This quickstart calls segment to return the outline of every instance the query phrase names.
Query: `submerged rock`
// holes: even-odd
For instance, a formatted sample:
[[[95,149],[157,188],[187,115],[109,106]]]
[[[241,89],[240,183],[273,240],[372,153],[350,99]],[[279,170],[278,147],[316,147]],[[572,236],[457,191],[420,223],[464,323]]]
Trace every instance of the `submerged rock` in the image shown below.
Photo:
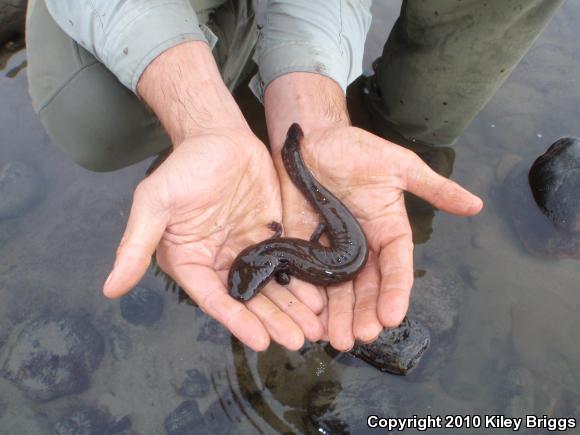
[[[239,427],[246,418],[244,412],[240,406],[240,400],[234,397],[232,391],[227,391],[222,393],[219,399],[212,403],[204,413],[204,419],[208,432],[214,435],[226,435],[240,433]]]
[[[404,376],[414,369],[429,346],[430,342],[430,334],[427,328],[416,320],[405,318],[399,327],[390,329],[384,329],[377,340],[369,344],[356,345],[350,353],[382,371]]]
[[[52,315],[38,318],[24,325],[17,334],[5,348],[5,359],[2,368],[2,376],[11,381],[31,399],[38,401],[46,401],[74,393],[80,393],[89,386],[91,373],[97,368],[103,356],[104,350],[104,340],[84,315],[70,315],[56,316]]]
[[[206,433],[204,419],[195,400],[188,400],[183,402],[164,419],[164,426],[168,435],[191,435],[201,433]]]
[[[132,342],[129,336],[122,328],[117,325],[111,325],[109,332],[109,342],[112,354],[115,360],[119,361],[127,358],[132,348]]]
[[[231,336],[230,332],[222,325],[214,319],[206,316],[197,338],[198,341],[207,341],[212,342],[216,344],[225,344],[230,342]]]
[[[13,161],[6,164],[0,168],[0,220],[17,217],[37,203],[42,194],[42,183],[38,174],[30,166],[18,161]]]
[[[530,187],[536,203],[558,230],[570,234],[580,234],[580,139],[574,138],[563,138],[552,144],[548,150],[533,163],[528,175]]]
[[[182,383],[178,390],[178,393],[183,396],[191,398],[197,398],[205,396],[209,392],[210,386],[209,381],[206,376],[202,374],[199,370],[191,369],[187,371],[187,377]]]
[[[116,422],[108,412],[92,407],[85,406],[72,409],[55,425],[55,433],[58,435],[129,435],[132,423],[130,419],[127,415]]]
[[[104,434],[109,424],[109,416],[103,411],[94,408],[82,407],[73,410],[66,415],[56,424],[55,431],[57,435],[99,435]]]
[[[533,163],[529,171],[527,171],[527,161],[517,165],[506,178],[503,184],[503,197],[504,203],[520,239],[528,251],[535,255],[556,258],[580,258],[580,186],[580,138],[562,138],[551,145],[549,149]]]
[[[121,298],[120,303],[120,307],[122,316],[125,320],[134,325],[151,326],[160,319],[163,309],[163,301],[162,297],[152,290],[139,286],[137,286],[129,293]]]

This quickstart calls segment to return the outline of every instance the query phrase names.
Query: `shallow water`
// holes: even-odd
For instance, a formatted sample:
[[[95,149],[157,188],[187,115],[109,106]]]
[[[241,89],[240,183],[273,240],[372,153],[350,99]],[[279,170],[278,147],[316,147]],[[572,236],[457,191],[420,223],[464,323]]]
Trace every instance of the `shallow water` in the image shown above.
[[[235,428],[235,433],[282,433],[315,431],[304,424],[306,414],[325,411],[315,398],[335,398],[334,408],[325,410],[343,419],[358,434],[368,415],[411,417],[467,415],[475,416],[496,415],[523,417],[528,414],[580,418],[580,295],[577,260],[541,260],[526,253],[500,203],[501,180],[515,163],[540,155],[557,137],[579,134],[580,98],[580,48],[576,42],[580,36],[580,6],[572,1],[564,5],[503,87],[463,134],[455,147],[456,156],[452,178],[482,197],[487,205],[480,215],[465,220],[437,212],[429,241],[416,247],[417,291],[438,287],[453,295],[450,330],[435,340],[416,372],[405,378],[386,374],[347,356],[333,359],[317,345],[292,354],[276,346],[259,355],[243,348],[217,327],[206,331],[207,319],[194,308],[177,302],[177,295],[164,291],[164,282],[150,273],[141,284],[157,292],[165,301],[161,318],[151,326],[131,325],[121,315],[120,302],[103,299],[100,292],[125,224],[133,188],[143,176],[149,161],[109,174],[94,174],[76,166],[48,139],[29,103],[25,73],[8,78],[26,59],[22,51],[12,58],[0,75],[0,166],[15,159],[28,165],[37,173],[42,195],[16,218],[0,220],[0,351],[6,353],[12,330],[24,321],[50,313],[83,312],[105,339],[105,354],[86,391],[39,404],[29,400],[9,382],[0,377],[0,434],[53,434],[53,426],[71,407],[81,404],[107,409],[116,419],[129,415],[134,434],[163,434],[163,419],[185,399],[178,392],[188,370],[196,368],[210,380],[209,392],[194,400],[224,433]],[[387,32],[398,12],[398,1],[376,12],[365,55],[365,71],[380,52]],[[455,433],[487,433],[491,431],[461,428]],[[510,429],[496,430],[492,433],[510,433]],[[429,433],[450,433],[442,428]],[[580,433],[578,427],[567,433]]]

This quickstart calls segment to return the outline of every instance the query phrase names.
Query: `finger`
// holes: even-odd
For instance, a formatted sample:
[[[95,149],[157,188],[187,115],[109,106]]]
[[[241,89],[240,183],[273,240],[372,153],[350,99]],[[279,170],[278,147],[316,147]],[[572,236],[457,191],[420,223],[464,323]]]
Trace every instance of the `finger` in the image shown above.
[[[289,284],[285,286],[290,292],[315,314],[319,314],[322,310],[325,304],[325,301],[319,288],[312,284],[301,281],[295,278],[292,278]]]
[[[262,294],[258,294],[246,303],[246,307],[259,318],[262,323],[266,328],[271,338],[278,343],[290,350],[294,351],[300,349],[304,343],[304,334],[298,325],[285,313],[278,308],[272,301]]]
[[[378,301],[378,318],[384,327],[398,327],[406,314],[408,307],[410,294],[413,282],[413,245],[410,233],[406,233],[394,239],[384,246],[379,256],[379,263],[381,275],[380,293]]]
[[[245,305],[229,296],[223,283],[213,269],[203,266],[189,265],[180,267],[175,272],[175,279],[199,306],[202,310],[222,324],[229,330],[242,342],[255,351],[262,351],[268,348],[270,341],[270,337],[265,327],[255,314],[249,311]]]
[[[138,283],[147,270],[151,262],[151,258],[164,232],[168,222],[168,217],[166,213],[153,204],[147,191],[143,188],[144,184],[142,183],[136,188],[126,229],[117,251],[114,267],[104,285],[103,292],[109,298],[119,297],[126,293]]]
[[[262,293],[275,304],[280,310],[288,315],[302,330],[307,339],[314,342],[319,340],[324,332],[322,323],[311,309],[304,304],[293,294],[284,287],[276,283],[271,283],[262,290]]]
[[[355,303],[354,311],[353,332],[356,339],[364,343],[369,343],[373,341],[378,337],[384,327],[379,320],[377,310],[377,305],[379,297],[380,275],[379,265],[375,254],[371,252],[364,268],[354,281]]]
[[[404,172],[401,175],[405,184],[405,189],[427,201],[440,210],[453,214],[461,216],[468,216],[476,214],[480,212],[483,206],[482,200],[456,183],[436,173],[415,154],[409,151],[406,159],[403,159],[403,164],[401,168]]]
[[[336,349],[340,351],[348,351],[354,346],[353,323],[354,293],[352,281],[327,287],[328,299],[328,333],[331,345]]]
[[[320,341],[322,341],[329,342],[330,340],[328,333],[328,305],[325,305],[323,309],[319,315],[318,314],[318,318],[323,326],[323,333],[320,339]]]

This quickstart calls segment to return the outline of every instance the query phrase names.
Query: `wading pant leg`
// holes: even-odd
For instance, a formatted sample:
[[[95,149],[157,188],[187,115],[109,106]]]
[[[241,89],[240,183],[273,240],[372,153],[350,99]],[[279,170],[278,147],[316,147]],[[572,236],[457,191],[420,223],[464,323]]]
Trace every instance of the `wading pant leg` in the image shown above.
[[[160,152],[170,146],[170,141],[157,119],[131,91],[122,85],[107,68],[66,34],[52,18],[46,7],[44,0],[30,0],[27,15],[27,44],[29,92],[32,98],[33,106],[49,136],[79,165],[94,171],[110,171],[130,165]],[[236,39],[222,38],[214,48],[219,68],[228,74],[226,82],[231,89],[241,81],[256,40],[256,33],[252,2],[230,0],[212,11],[197,11],[209,28],[221,35],[236,35]]]
[[[453,143],[469,123],[490,99],[519,62],[563,0],[404,0],[400,15],[384,47],[382,55],[373,65],[375,72],[367,86],[366,100],[375,123],[406,138],[440,145]]]

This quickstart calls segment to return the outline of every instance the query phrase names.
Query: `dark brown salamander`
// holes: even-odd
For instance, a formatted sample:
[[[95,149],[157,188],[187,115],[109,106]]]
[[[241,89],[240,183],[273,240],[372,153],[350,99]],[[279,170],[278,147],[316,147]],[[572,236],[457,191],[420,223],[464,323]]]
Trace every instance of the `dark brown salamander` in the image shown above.
[[[357,220],[341,202],[314,178],[303,162],[300,151],[300,141],[303,137],[303,133],[299,125],[295,123],[290,127],[282,152],[282,156],[285,168],[293,182],[320,216],[321,222],[309,240],[281,237],[282,226],[274,221],[269,227],[276,232],[272,238],[248,247],[241,251],[234,261],[229,272],[228,285],[230,295],[237,299],[248,301],[274,277],[280,284],[288,284],[291,276],[318,285],[328,285],[352,280],[365,264],[368,256],[367,243],[363,232]],[[330,247],[323,246],[318,241],[323,233],[326,233],[330,242]]]

